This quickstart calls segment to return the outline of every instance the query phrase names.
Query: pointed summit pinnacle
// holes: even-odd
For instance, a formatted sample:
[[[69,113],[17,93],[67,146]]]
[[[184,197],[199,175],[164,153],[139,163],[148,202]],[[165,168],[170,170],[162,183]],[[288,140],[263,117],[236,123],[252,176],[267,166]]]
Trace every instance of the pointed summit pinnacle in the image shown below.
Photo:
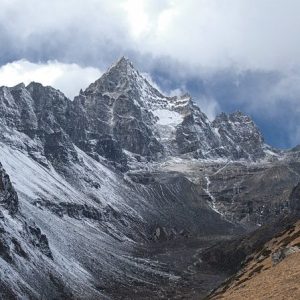
[[[117,62],[116,64],[119,64],[122,63],[120,64],[125,63],[131,63],[127,57],[126,56],[122,56]]]
[[[140,76],[138,72],[134,67],[130,60],[124,56],[123,56],[115,63],[97,80],[93,83],[87,88],[86,92],[91,92],[96,90],[98,91],[113,91],[118,85],[122,80],[131,81],[131,82],[136,81],[139,76]]]
[[[127,57],[123,56],[109,69],[115,68],[122,69],[124,70],[129,68],[130,69],[135,69],[132,63]]]

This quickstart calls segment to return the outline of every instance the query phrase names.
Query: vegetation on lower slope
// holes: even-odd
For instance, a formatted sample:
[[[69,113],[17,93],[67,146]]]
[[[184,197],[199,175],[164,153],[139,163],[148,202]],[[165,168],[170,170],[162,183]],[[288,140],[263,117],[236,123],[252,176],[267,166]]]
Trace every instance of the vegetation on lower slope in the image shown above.
[[[299,285],[300,279],[300,219],[293,224],[290,225],[283,231],[276,235],[261,248],[248,257],[244,263],[244,267],[227,281],[208,298],[211,299],[275,299],[300,299],[300,289]]]

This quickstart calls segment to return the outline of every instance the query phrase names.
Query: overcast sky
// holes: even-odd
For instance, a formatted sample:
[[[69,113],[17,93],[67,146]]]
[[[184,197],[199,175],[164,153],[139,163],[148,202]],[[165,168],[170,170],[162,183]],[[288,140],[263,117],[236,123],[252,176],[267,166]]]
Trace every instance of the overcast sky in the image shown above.
[[[193,95],[195,100],[211,119],[221,111],[230,112],[236,110],[241,110],[251,115],[261,128],[268,143],[280,147],[292,147],[300,142],[300,1],[296,0],[124,0],[26,0],[0,0],[0,85],[11,86],[20,82],[38,81],[58,88],[71,98],[102,74],[110,64],[123,55],[129,57],[141,72],[146,73],[165,93],[174,94],[188,91]]]

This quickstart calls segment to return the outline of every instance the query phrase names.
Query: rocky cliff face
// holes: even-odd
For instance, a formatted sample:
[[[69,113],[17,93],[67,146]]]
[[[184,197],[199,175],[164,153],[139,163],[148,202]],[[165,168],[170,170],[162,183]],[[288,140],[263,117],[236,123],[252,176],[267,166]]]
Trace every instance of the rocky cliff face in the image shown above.
[[[243,158],[251,160],[257,160],[265,156],[264,149],[264,141],[262,135],[259,130],[250,117],[240,112],[237,112],[227,115],[224,113],[218,115],[211,125],[215,128],[220,137],[222,143],[224,154],[234,159],[239,159]]]
[[[290,196],[291,208],[293,212],[300,216],[300,183],[296,186],[295,186]]]
[[[183,154],[189,154],[197,158],[223,158],[236,160],[243,159],[255,161],[265,157],[263,137],[251,118],[239,112],[229,115],[221,114],[211,123],[206,116],[195,104],[189,95],[184,95],[180,97],[166,97],[153,87],[134,68],[131,62],[123,57],[105,73],[101,78],[91,85],[75,99],[74,105],[80,106],[86,121],[81,123],[90,125],[82,129],[83,133],[78,135],[87,137],[89,144],[93,143],[93,137],[97,137],[96,140],[101,140],[104,135],[105,142],[108,138],[112,141],[116,141],[116,146],[123,149],[151,160],[156,160],[170,154],[176,156]]]
[[[18,211],[18,205],[19,203],[17,194],[11,183],[9,176],[7,175],[0,162],[0,203],[4,208],[8,210],[11,215],[15,215]],[[1,210],[0,214],[2,214]]]
[[[261,133],[249,117],[240,113],[235,113],[230,115],[220,114],[212,124],[204,113],[196,106],[189,95],[184,95],[180,97],[166,97],[150,85],[139,73],[127,59],[123,58],[113,66],[97,81],[79,96],[86,99],[84,102],[89,115],[88,119],[96,120],[95,115],[102,123],[95,126],[97,132],[101,126],[104,132],[113,136],[120,144],[122,148],[136,154],[152,159],[156,159],[167,154],[178,155],[187,153],[198,158],[215,158],[222,157],[230,159],[242,159],[255,160],[263,158],[265,154],[263,148],[264,143]],[[125,133],[131,132],[130,137]],[[99,118],[99,113],[104,114]]]

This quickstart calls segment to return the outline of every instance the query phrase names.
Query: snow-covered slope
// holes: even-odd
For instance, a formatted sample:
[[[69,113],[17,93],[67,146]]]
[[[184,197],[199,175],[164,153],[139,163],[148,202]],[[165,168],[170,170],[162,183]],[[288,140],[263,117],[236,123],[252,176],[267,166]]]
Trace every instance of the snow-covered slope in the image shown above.
[[[155,178],[146,185],[141,184],[144,176],[137,173],[125,176],[109,166],[97,161],[75,146],[72,147],[73,155],[53,156],[53,150],[47,157],[45,147],[40,139],[31,138],[26,134],[2,125],[0,148],[0,160],[4,167],[1,171],[0,198],[0,225],[2,230],[0,244],[5,246],[0,248],[1,282],[5,292],[2,291],[4,299],[11,293],[13,299],[42,299],[98,299],[104,299],[122,291],[142,284],[149,288],[155,285],[158,289],[162,279],[174,284],[179,278],[158,262],[136,256],[135,252],[139,249],[147,253],[147,244],[162,240],[180,238],[183,232],[191,234],[226,234],[236,228],[211,209],[194,185],[182,177],[173,175],[168,178]],[[8,184],[3,178],[7,178],[3,169],[12,177]],[[9,191],[1,194],[3,187]]]
[[[14,294],[20,297],[37,299],[46,298],[66,299],[79,298],[83,299],[104,298],[103,292],[96,287],[102,283],[105,287],[112,278],[121,281],[122,273],[121,265],[126,269],[130,269],[131,265],[129,248],[134,244],[133,235],[136,240],[143,239],[143,223],[140,216],[127,202],[130,195],[125,186],[120,192],[120,184],[117,177],[111,172],[100,164],[92,160],[82,152],[77,152],[82,163],[68,166],[72,169],[72,176],[68,176],[69,182],[56,172],[51,165],[48,169],[42,166],[35,161],[22,151],[0,144],[0,157],[5,168],[13,179],[12,183],[19,196],[19,213],[13,216],[3,210],[3,217],[0,221],[6,235],[7,253],[12,259],[1,261],[1,276]]]

